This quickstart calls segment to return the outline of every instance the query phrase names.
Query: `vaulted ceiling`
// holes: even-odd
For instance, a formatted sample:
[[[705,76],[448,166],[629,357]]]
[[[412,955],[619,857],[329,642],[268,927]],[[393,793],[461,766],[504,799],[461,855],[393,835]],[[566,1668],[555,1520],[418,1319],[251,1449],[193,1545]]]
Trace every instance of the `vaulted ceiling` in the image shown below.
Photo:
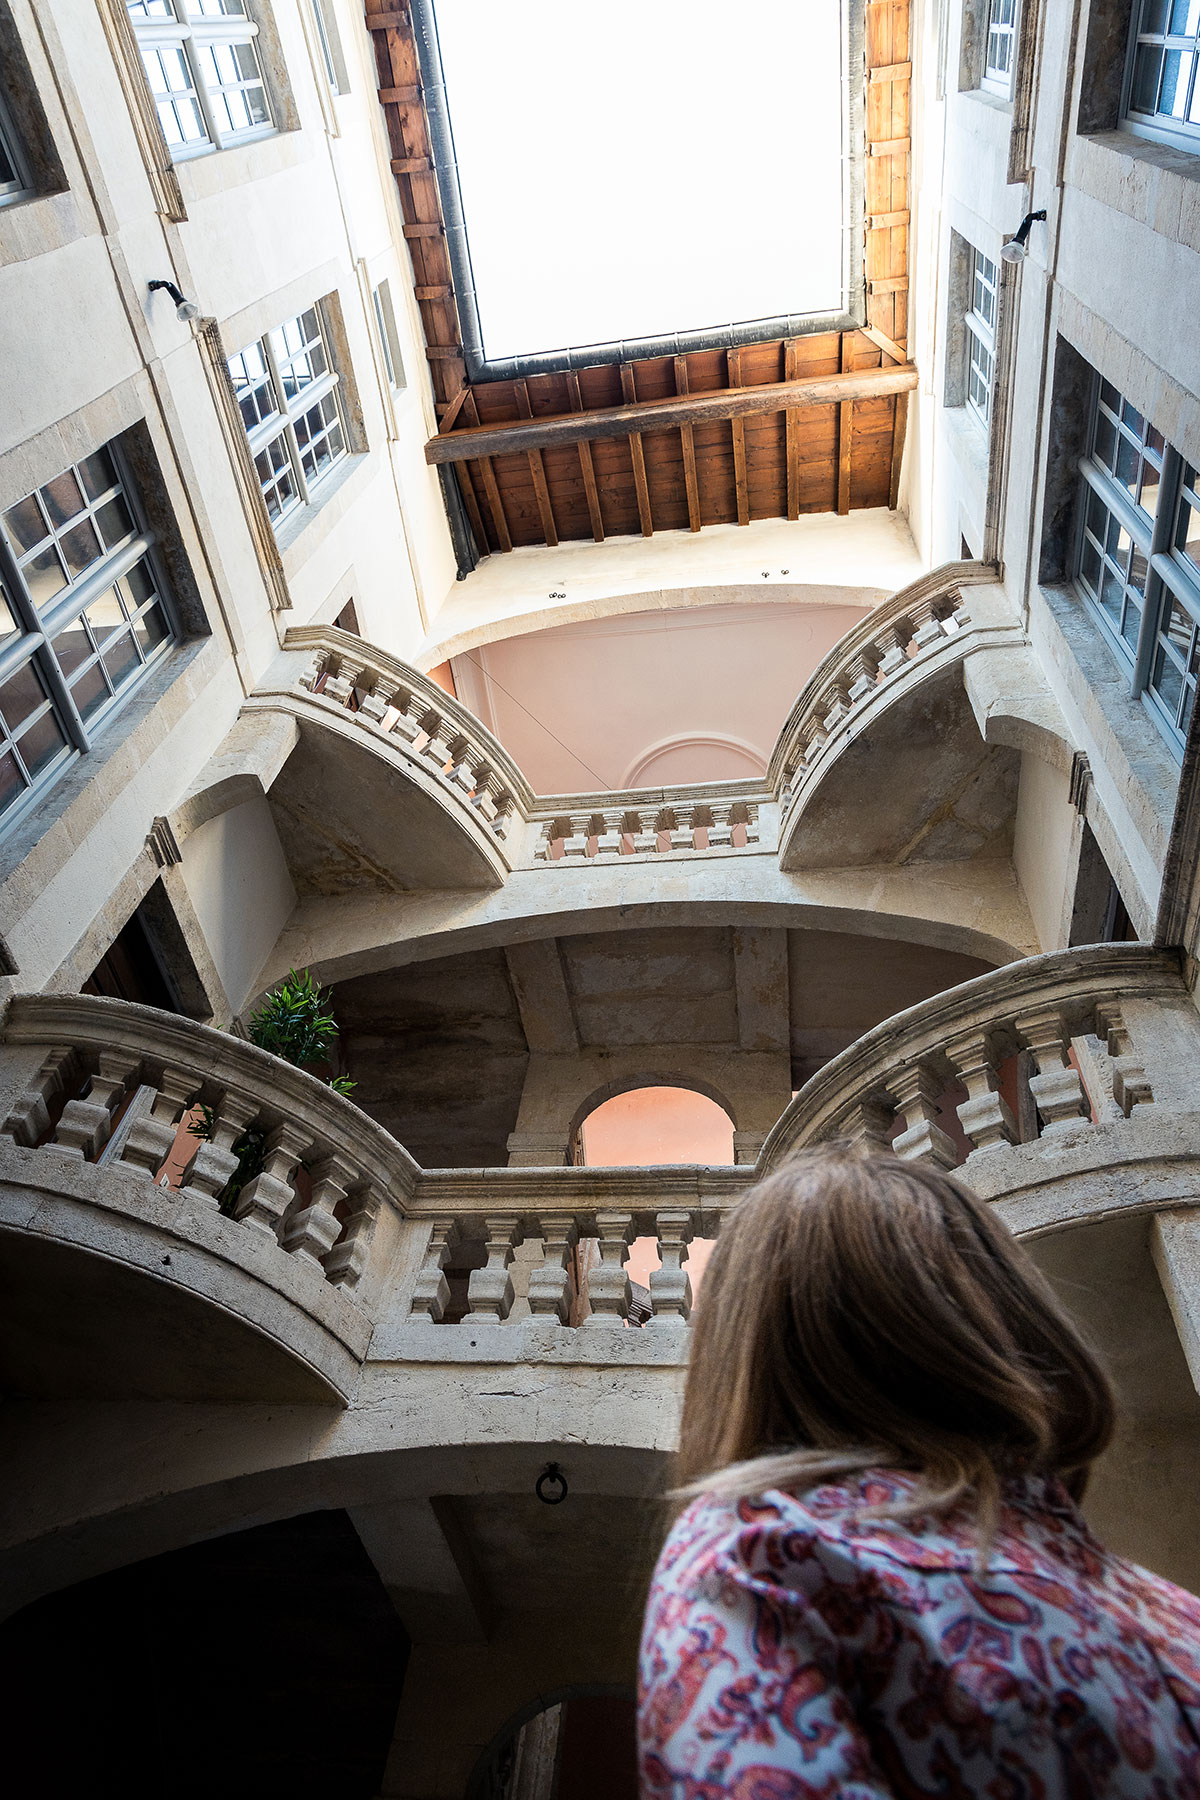
[[[907,357],[910,118],[909,0],[872,0],[864,9],[862,188],[865,324],[856,328],[475,382],[469,380],[421,68],[410,13],[392,0],[366,0],[383,104],[440,423],[426,460],[451,470],[479,552],[677,529],[896,505],[908,398],[917,376]],[[719,222],[714,225],[713,254],[721,254]],[[805,171],[796,169],[798,205]]]

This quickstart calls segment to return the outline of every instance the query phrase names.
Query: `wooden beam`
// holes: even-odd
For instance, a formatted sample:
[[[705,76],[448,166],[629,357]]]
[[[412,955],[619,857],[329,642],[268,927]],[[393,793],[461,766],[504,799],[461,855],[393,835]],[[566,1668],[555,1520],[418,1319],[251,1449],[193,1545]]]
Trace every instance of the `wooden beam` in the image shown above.
[[[908,274],[868,280],[868,292],[875,293],[894,293],[906,290],[909,284]]]
[[[891,469],[889,491],[889,508],[895,511],[898,505],[900,479],[906,432],[908,408],[908,392],[897,393],[895,404],[895,415],[893,429]]]
[[[864,336],[900,365],[907,365],[907,353],[904,347],[898,344],[872,324],[859,327]]]
[[[484,488],[501,552],[512,551],[512,542],[508,524],[491,459],[484,456],[478,459],[483,481]]]
[[[481,556],[489,553],[489,543],[476,496],[468,464],[454,465],[454,474]]]
[[[699,532],[702,527],[702,519],[696,463],[693,427],[686,423],[680,426],[681,441],[685,478],[685,484],[690,532]],[[686,355],[675,355],[674,360],[674,371],[676,395],[688,395],[689,381]]]
[[[642,534],[647,537],[653,535],[653,526],[642,438],[640,432],[634,430],[629,432],[629,439],[636,497]],[[629,364],[621,363],[622,391],[628,407],[637,410],[635,373]]]
[[[420,85],[406,85],[404,86],[379,88],[378,93],[379,101],[383,104],[393,103],[403,105],[420,103],[422,96],[422,89]]]
[[[426,155],[419,155],[402,158],[398,157],[391,159],[391,168],[394,173],[402,175],[429,172],[432,168],[432,159]]]
[[[367,28],[371,31],[405,28],[410,24],[408,11],[394,10],[385,12],[366,14]]]
[[[453,288],[449,285],[419,285],[415,287],[415,295],[418,301],[442,302],[451,300],[453,296]]]
[[[839,515],[848,515],[850,508],[852,439],[853,425],[853,401],[843,401],[838,408],[838,464],[836,509]],[[853,335],[843,332],[840,343],[840,363],[842,371],[849,372],[853,362]]]
[[[453,427],[461,410],[469,399],[473,401],[472,389],[468,386],[464,385],[449,405],[439,424],[439,432],[448,433]]]
[[[444,228],[440,220],[431,222],[405,223],[402,228],[404,239],[410,240],[440,238],[443,234]]]
[[[905,227],[910,223],[910,211],[908,209],[867,216],[865,221],[866,229],[871,230]]]
[[[451,360],[462,355],[462,346],[457,344],[451,345],[427,344],[425,353],[427,360],[433,361],[444,360]]]
[[[799,417],[798,410],[791,406],[785,414],[787,515],[789,520],[799,519],[800,493],[800,440]],[[798,345],[796,339],[788,339],[785,346],[785,379],[790,382],[797,380],[798,358]]]
[[[918,384],[917,368],[907,363],[898,367],[805,377],[732,390],[728,389],[595,409],[579,415],[558,414],[467,429],[430,439],[425,448],[426,460],[431,463],[474,459],[482,456],[511,454],[568,443],[628,437],[635,432],[668,430],[718,419],[773,413],[795,407],[831,404],[909,391]]]
[[[534,489],[544,538],[549,546],[557,547],[559,540],[554,518],[541,450],[532,449],[527,452],[527,460]],[[519,410],[524,418],[529,419],[533,417],[526,380],[518,379],[513,384]]]
[[[873,142],[868,145],[868,154],[873,157],[881,157],[908,153],[910,149],[910,138],[906,136],[893,139]]]
[[[584,488],[594,540],[603,543],[605,535],[603,520],[590,446],[587,442],[579,442],[578,451]],[[573,411],[578,414],[583,413],[584,409],[577,374],[573,369],[566,374],[566,384]]]
[[[737,519],[739,526],[747,526],[749,522],[749,502],[745,448],[744,419],[740,416],[735,416],[730,420],[733,446]],[[741,388],[741,349],[733,348],[726,351],[728,386],[732,389]]]
[[[883,65],[878,65],[868,70],[868,82],[874,84],[911,79],[912,65],[910,61]]]

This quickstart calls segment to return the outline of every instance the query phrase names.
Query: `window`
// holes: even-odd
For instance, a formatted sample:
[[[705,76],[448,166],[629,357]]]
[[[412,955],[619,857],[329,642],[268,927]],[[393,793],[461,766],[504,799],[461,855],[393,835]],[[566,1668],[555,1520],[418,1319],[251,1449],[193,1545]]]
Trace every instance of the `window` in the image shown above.
[[[228,365],[269,515],[274,524],[310,500],[311,492],[334,463],[346,454],[346,436],[338,390],[338,377],[332,366],[319,309],[315,306],[268,333],[228,360]]]
[[[2,96],[0,94],[0,206],[26,197],[33,191],[26,175],[22,154]]]
[[[128,9],[167,144],[176,156],[233,143],[273,130],[273,120],[256,43],[258,28],[245,10],[244,0],[128,0]]]
[[[1125,101],[1125,123],[1135,131],[1196,149],[1200,131],[1200,83],[1197,79],[1197,66],[1200,61],[1200,0],[1134,0],[1136,27],[1131,39]]]
[[[0,515],[0,824],[7,824],[89,746],[97,729],[169,648],[177,633],[156,564],[153,537],[144,528],[114,444],[91,454]]]
[[[1130,672],[1133,693],[1141,696],[1170,743],[1181,751],[1195,701],[1200,613],[1200,489],[1196,471],[1110,383],[1100,380],[1094,401],[1088,452],[1083,461],[1077,572],[1077,582],[1111,647]]]
[[[393,390],[403,390],[407,383],[401,353],[400,344],[388,280],[383,280],[373,291],[374,308],[379,329],[388,381]]]
[[[336,96],[348,92],[348,85],[333,21],[329,12],[329,0],[309,0],[322,67],[331,92]]]
[[[986,42],[984,52],[981,86],[1005,99],[1011,98],[1015,54],[1016,12],[1018,0],[989,0]]]
[[[966,405],[986,430],[990,425],[995,365],[995,346],[998,305],[999,277],[997,265],[976,249],[970,251],[969,308],[965,316],[967,361],[965,391]]]

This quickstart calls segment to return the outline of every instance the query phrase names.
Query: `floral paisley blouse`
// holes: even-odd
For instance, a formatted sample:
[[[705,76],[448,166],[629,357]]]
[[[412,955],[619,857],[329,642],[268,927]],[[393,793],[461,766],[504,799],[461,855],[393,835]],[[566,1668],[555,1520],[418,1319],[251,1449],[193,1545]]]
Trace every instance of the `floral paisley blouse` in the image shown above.
[[[979,1572],[972,1523],[963,1515],[897,1522],[856,1518],[854,1509],[891,1502],[911,1491],[911,1477],[871,1470],[845,1483],[810,1490],[802,1501],[781,1491],[735,1505],[705,1497],[678,1518],[661,1553],[648,1604],[640,1660],[639,1745],[642,1800],[1119,1800],[1200,1800],[1200,1600],[1106,1551],[1091,1535],[1061,1484],[1036,1477],[1010,1482],[987,1573]]]

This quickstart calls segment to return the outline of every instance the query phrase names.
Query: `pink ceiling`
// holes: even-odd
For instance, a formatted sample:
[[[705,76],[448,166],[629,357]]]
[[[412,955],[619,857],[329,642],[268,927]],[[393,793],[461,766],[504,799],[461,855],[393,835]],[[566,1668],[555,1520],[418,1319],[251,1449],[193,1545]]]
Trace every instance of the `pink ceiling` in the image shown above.
[[[869,608],[766,603],[667,609],[570,624],[494,642],[452,659],[457,695],[496,733],[540,794],[758,777],[764,772],[777,734],[799,690],[830,649]]]

